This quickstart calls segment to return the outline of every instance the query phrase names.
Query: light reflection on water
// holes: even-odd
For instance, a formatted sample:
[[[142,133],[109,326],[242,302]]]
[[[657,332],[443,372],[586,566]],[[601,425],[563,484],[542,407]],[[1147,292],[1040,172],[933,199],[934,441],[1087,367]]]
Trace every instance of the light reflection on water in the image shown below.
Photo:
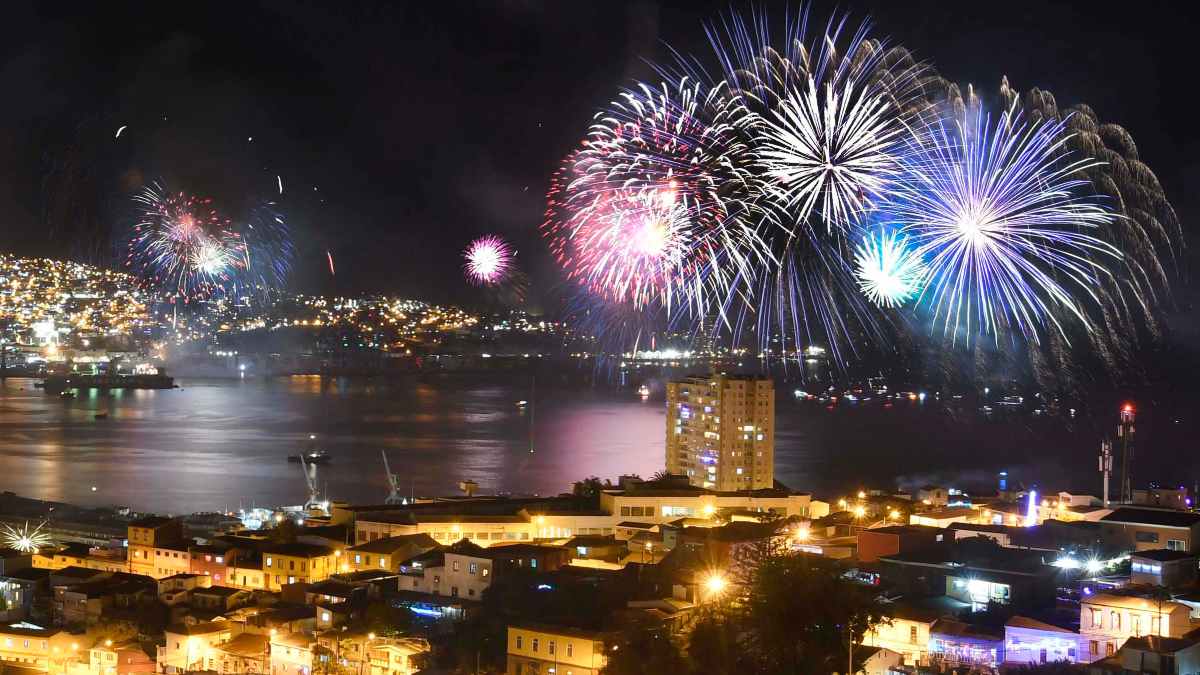
[[[530,397],[528,382],[475,381],[459,378],[384,381],[297,377],[271,380],[183,380],[179,390],[81,393],[75,400],[63,400],[33,388],[33,380],[9,379],[0,390],[0,486],[23,495],[86,504],[130,504],[133,508],[177,513],[244,506],[302,503],[306,492],[299,465],[285,459],[302,448],[309,433],[316,433],[335,461],[319,468],[319,480],[331,497],[363,502],[382,499],[388,493],[379,452],[386,449],[392,468],[416,494],[454,493],[460,480],[474,479],[484,491],[556,493],[570,489],[570,482],[586,475],[614,476],[625,471],[648,476],[663,466],[663,402],[644,402],[628,391],[538,388],[534,453],[529,453],[529,413],[515,404]],[[108,412],[108,419],[95,419],[96,412]]]

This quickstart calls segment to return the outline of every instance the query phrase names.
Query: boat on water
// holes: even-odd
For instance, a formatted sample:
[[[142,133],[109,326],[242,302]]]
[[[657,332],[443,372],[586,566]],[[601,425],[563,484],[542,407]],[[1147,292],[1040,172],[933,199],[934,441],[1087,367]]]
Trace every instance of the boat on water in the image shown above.
[[[88,374],[46,375],[40,386],[48,393],[57,393],[74,389],[171,389],[175,387],[173,378],[161,373],[148,373],[144,374]]]
[[[644,384],[639,387],[638,392],[641,397],[646,398],[650,396],[651,390],[647,385]]]
[[[327,451],[322,448],[315,448],[300,454],[288,456],[288,462],[298,463],[302,461],[309,464],[319,464],[326,463],[332,460],[332,456]]]
[[[76,392],[72,390],[65,390],[59,392],[59,397],[63,399],[72,399],[76,397]]]

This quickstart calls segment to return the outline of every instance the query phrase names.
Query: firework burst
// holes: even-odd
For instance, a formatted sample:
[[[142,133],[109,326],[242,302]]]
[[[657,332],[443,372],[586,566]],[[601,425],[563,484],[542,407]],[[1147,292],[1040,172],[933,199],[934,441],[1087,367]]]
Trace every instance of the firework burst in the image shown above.
[[[512,248],[500,237],[493,235],[486,235],[472,241],[464,252],[464,269],[467,279],[476,285],[487,286],[497,285],[506,279],[512,268],[514,254]]]
[[[672,307],[680,296],[697,305],[703,305],[710,290],[729,284],[726,272],[746,264],[741,256],[720,268],[709,266],[715,257],[748,234],[739,216],[742,211],[744,147],[730,120],[737,106],[722,87],[706,87],[685,79],[674,85],[664,84],[656,89],[644,84],[625,92],[607,109],[599,112],[582,149],[569,156],[555,177],[543,232],[566,275],[603,300],[643,307],[653,302]]]
[[[246,265],[246,245],[230,221],[217,212],[209,199],[199,198],[182,193],[170,193],[157,183],[147,187],[134,197],[139,213],[130,237],[126,264],[145,280],[185,301],[210,295],[218,290]]]
[[[22,527],[17,527],[7,524],[3,525],[0,535],[6,547],[25,553],[35,553],[40,549],[52,545],[52,540],[48,533],[42,531],[45,523],[40,524],[31,530],[28,520]]]
[[[862,292],[877,306],[887,308],[899,307],[917,295],[926,271],[926,267],[920,257],[909,244],[907,237],[893,232],[878,232],[864,235],[862,242],[856,247],[855,256],[857,275]]]
[[[997,335],[1009,326],[1036,343],[1043,328],[1051,325],[1065,338],[1061,317],[1064,313],[1086,324],[1088,319],[1079,306],[1084,299],[1096,300],[1093,290],[1107,274],[1103,263],[1122,259],[1119,250],[1093,235],[1111,220],[1110,212],[1082,194],[1086,182],[1073,177],[1093,163],[1088,160],[1071,161],[1062,150],[1068,138],[1062,123],[1025,123],[1020,114],[1012,111],[1000,115],[993,126],[987,115],[972,115],[970,120],[936,124],[929,135],[916,138],[906,160],[906,178],[883,208],[886,221],[900,224],[930,269],[920,299],[947,336]]]

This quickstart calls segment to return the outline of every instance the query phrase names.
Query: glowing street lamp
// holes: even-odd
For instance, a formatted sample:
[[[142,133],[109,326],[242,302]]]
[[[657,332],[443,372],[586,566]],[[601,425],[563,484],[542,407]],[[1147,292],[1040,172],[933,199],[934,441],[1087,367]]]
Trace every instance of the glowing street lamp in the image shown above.
[[[710,598],[716,598],[723,594],[727,587],[728,583],[724,575],[718,572],[713,572],[706,577],[703,583],[705,590]]]

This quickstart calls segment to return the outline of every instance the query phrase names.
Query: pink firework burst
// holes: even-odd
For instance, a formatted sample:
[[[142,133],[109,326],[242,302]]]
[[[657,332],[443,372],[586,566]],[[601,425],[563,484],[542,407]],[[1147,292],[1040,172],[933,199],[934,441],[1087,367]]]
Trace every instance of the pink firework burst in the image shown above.
[[[471,242],[464,252],[465,263],[464,268],[468,280],[478,285],[496,285],[503,281],[508,275],[512,266],[513,250],[503,239],[494,235],[485,235]]]

